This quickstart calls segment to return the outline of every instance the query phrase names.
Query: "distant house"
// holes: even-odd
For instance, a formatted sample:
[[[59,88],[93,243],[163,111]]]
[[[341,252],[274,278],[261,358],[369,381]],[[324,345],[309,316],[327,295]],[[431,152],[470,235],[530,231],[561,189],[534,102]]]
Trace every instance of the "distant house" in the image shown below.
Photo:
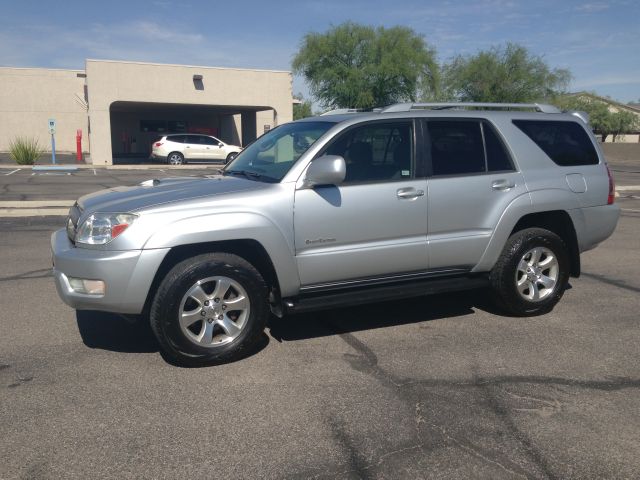
[[[606,97],[599,96],[588,92],[575,92],[568,95],[574,97],[591,101],[601,102],[607,105],[610,112],[617,112],[623,110],[632,113],[638,117],[638,126],[634,132],[618,135],[615,139],[616,143],[640,143],[640,103],[634,103],[624,104]],[[603,141],[607,143],[614,142],[613,135],[609,135]]]

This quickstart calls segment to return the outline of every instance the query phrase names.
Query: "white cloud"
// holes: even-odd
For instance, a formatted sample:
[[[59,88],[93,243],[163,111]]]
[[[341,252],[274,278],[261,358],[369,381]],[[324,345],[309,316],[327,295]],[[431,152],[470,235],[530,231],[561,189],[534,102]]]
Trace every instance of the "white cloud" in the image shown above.
[[[200,65],[256,68],[289,69],[291,56],[295,47],[265,41],[261,39],[231,39],[226,36],[213,34],[207,36],[188,27],[174,23],[170,29],[158,23],[146,20],[134,20],[117,24],[91,23],[80,29],[70,30],[58,26],[46,25],[34,25],[0,31],[0,65],[15,66],[39,66],[69,68],[83,68],[85,58],[123,60]]]
[[[610,5],[603,2],[597,3],[585,3],[581,5],[575,7],[575,11],[587,13],[595,13],[603,11],[609,9]]]

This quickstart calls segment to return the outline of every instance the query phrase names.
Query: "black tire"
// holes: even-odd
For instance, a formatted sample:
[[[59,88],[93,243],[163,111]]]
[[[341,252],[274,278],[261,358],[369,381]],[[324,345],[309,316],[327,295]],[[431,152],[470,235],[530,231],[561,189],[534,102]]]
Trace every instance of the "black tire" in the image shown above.
[[[178,152],[171,152],[167,157],[167,164],[172,165],[180,165],[186,163],[184,159],[184,155],[182,153]],[[172,163],[172,157],[174,157],[175,158],[174,163]]]
[[[553,232],[540,228],[529,228],[514,233],[508,240],[501,255],[490,273],[490,281],[496,303],[501,308],[507,313],[517,316],[531,316],[543,314],[551,311],[564,294],[569,277],[570,266],[567,247],[563,240]],[[517,285],[518,277],[518,265],[522,258],[534,248],[548,249],[555,257],[558,267],[555,284],[544,297],[536,301],[526,299],[518,290]]]
[[[237,157],[238,153],[237,152],[233,152],[229,154],[228,154],[227,158],[226,156],[225,164],[227,164]]]
[[[202,366],[229,362],[243,357],[255,346],[262,336],[270,310],[268,304],[268,289],[261,275],[252,265],[242,258],[232,254],[222,253],[212,253],[195,256],[176,264],[168,273],[160,284],[150,308],[150,319],[151,327],[164,353],[178,364],[186,366]],[[236,338],[229,343],[204,347],[196,344],[183,332],[178,320],[183,299],[191,287],[197,282],[212,276],[224,276],[236,282],[246,291],[249,301],[249,313],[244,326]]]

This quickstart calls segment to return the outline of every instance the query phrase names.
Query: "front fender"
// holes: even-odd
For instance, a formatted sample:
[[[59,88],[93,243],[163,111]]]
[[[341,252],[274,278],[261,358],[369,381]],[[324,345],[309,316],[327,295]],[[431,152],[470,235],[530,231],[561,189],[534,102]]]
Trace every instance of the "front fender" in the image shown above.
[[[270,258],[276,272],[282,296],[290,296],[298,293],[300,283],[297,269],[294,259],[293,247],[276,225],[267,218],[259,214],[248,212],[226,213],[209,214],[177,220],[166,225],[148,239],[143,249],[170,248],[190,244],[248,239],[257,241],[263,246]]]

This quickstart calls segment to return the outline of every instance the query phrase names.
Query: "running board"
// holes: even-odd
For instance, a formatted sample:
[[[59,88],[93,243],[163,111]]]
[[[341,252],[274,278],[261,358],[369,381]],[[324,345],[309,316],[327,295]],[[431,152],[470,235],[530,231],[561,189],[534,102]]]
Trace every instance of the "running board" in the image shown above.
[[[337,291],[312,294],[303,294],[297,297],[283,299],[285,313],[291,314],[365,304],[412,297],[487,287],[489,283],[486,275],[443,277],[426,280],[405,282],[348,289],[341,289]]]

